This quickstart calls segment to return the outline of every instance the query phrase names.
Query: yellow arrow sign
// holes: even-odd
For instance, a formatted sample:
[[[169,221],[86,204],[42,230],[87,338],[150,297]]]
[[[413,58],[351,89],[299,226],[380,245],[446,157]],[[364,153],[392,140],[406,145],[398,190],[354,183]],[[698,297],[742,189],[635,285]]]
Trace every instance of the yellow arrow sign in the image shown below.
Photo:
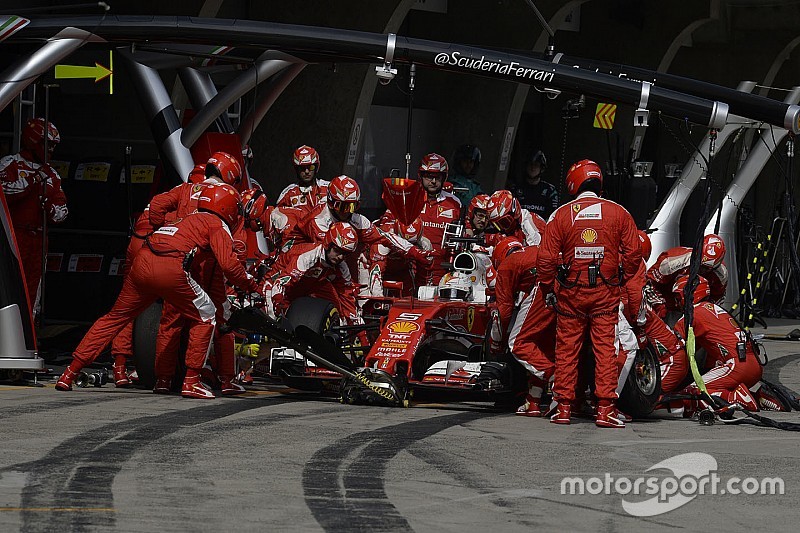
[[[95,66],[65,65],[55,65],[55,79],[89,79],[94,78],[95,83],[109,77],[109,94],[113,94],[113,59],[112,52],[109,50],[109,67],[106,67],[95,61]]]

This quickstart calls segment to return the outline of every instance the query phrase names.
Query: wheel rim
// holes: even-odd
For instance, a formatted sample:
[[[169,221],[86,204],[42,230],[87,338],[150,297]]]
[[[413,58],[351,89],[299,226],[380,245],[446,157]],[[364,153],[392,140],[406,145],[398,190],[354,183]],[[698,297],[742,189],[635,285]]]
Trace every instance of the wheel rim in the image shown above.
[[[650,357],[646,355],[637,358],[634,367],[636,386],[646,395],[650,395],[655,392],[657,381],[655,373],[657,370],[654,366]]]

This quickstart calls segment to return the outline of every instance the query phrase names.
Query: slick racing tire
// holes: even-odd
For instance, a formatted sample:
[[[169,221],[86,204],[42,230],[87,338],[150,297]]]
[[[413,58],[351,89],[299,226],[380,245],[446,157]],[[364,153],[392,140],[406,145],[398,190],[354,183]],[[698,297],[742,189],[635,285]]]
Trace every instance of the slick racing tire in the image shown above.
[[[134,322],[133,341],[133,347],[135,367],[139,378],[139,386],[146,389],[152,389],[155,383],[156,336],[158,331],[162,308],[161,302],[156,302],[146,309]]]
[[[313,297],[300,297],[293,301],[287,313],[286,317],[292,328],[296,328],[301,325],[306,326],[316,333],[323,334],[330,330],[331,326],[339,323],[339,312],[332,302],[324,299]]]
[[[652,412],[662,392],[661,387],[660,363],[652,348],[638,349],[625,385],[618,401],[618,406],[621,411],[635,418],[644,418]]]

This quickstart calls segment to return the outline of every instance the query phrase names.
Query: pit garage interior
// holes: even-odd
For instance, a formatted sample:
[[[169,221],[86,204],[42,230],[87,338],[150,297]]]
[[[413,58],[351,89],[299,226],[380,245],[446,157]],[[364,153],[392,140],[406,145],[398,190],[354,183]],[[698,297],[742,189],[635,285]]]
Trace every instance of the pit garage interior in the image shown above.
[[[656,254],[671,245],[691,244],[701,211],[699,189],[658,213],[686,169],[710,177],[725,240],[733,238],[728,260],[742,264],[729,291],[729,305],[736,302],[758,245],[774,245],[769,264],[772,282],[761,287],[759,312],[767,316],[794,316],[800,293],[791,282],[792,270],[784,225],[795,179],[786,151],[786,129],[746,117],[731,121],[717,145],[712,170],[706,174],[697,150],[708,152],[708,128],[672,113],[650,112],[646,128],[634,126],[636,106],[620,103],[611,129],[597,128],[596,112],[604,103],[618,103],[585,90],[556,89],[418,67],[412,79],[409,65],[398,65],[396,76],[386,85],[375,74],[375,66],[345,59],[255,68],[255,57],[238,57],[232,47],[198,47],[142,42],[118,49],[106,43],[85,43],[63,60],[61,64],[113,66],[113,75],[101,79],[55,79],[52,68],[23,90],[0,114],[0,153],[13,153],[19,148],[19,131],[27,117],[48,115],[61,131],[62,140],[54,156],[69,201],[70,215],[65,224],[51,228],[42,320],[42,350],[69,351],[78,333],[111,306],[121,284],[121,264],[132,221],[154,194],[179,183],[180,172],[164,153],[152,113],[125,57],[133,55],[160,81],[172,107],[170,121],[191,131],[194,144],[208,143],[216,132],[237,133],[255,154],[248,172],[273,199],[294,178],[289,155],[297,145],[312,144],[323,156],[321,176],[329,178],[342,173],[356,177],[365,192],[361,210],[374,218],[381,212],[380,177],[406,174],[406,152],[410,153],[411,174],[422,154],[434,150],[449,157],[460,143],[475,144],[483,154],[477,178],[489,193],[521,178],[523,158],[539,148],[549,157],[545,178],[563,190],[563,174],[571,162],[586,157],[600,162],[606,173],[606,195],[630,209],[640,228],[669,229],[669,236],[656,243]],[[431,0],[394,2],[347,2],[347,9],[309,1],[295,7],[282,2],[186,1],[179,8],[153,2],[115,2],[108,11],[87,5],[59,8],[55,2],[7,3],[3,12],[40,17],[191,16],[251,20],[357,30],[508,50],[519,50],[566,64],[576,58],[606,62],[618,77],[636,79],[639,70],[693,79],[794,104],[798,7],[792,2],[713,1],[709,2],[536,2],[543,21],[525,1],[484,2]],[[18,62],[36,48],[12,38],[0,48],[4,66]],[[742,197],[719,203],[743,166],[759,186],[736,187]],[[219,93],[226,100],[204,124],[188,126],[205,104]],[[132,165],[133,183],[125,183],[125,161]]]

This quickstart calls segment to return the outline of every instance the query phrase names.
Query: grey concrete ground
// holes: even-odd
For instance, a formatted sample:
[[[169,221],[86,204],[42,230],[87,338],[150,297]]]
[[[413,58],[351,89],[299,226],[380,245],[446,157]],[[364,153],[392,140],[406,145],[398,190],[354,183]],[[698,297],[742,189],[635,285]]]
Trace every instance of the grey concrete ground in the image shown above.
[[[0,386],[0,531],[369,531],[516,531],[535,529],[574,531],[670,531],[795,530],[800,513],[796,503],[800,490],[800,434],[748,425],[704,427],[690,420],[649,420],[631,424],[624,430],[599,429],[586,419],[565,427],[491,411],[485,404],[421,404],[408,409],[344,406],[331,399],[263,387],[242,397],[195,401],[108,386],[60,393],[49,383],[43,388]],[[623,496],[619,493],[572,495],[560,492],[563,477],[631,479],[649,475],[667,481],[669,470],[646,470],[669,457],[694,452],[709,454],[717,462],[716,473],[725,485],[731,478],[783,478],[784,495],[698,495],[673,510],[647,517],[634,516],[623,508],[623,499],[641,502],[649,496]],[[800,391],[800,342],[769,341],[768,378]],[[796,327],[796,323],[782,322],[765,332],[779,336]],[[699,475],[697,454],[680,461],[687,471]],[[773,418],[800,423],[800,413],[776,413]],[[665,499],[657,511],[682,502],[680,496]]]

